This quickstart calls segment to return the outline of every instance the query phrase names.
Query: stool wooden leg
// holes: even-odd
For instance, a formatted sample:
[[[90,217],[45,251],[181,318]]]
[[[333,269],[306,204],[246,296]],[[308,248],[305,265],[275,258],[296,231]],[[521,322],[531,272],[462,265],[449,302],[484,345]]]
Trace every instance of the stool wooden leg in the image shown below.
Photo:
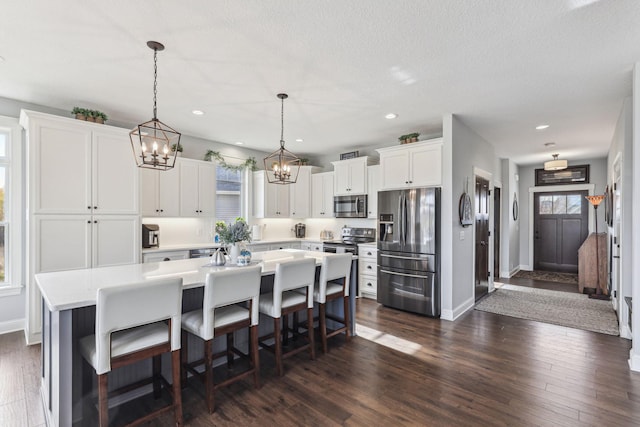
[[[187,381],[187,369],[182,367],[188,363],[188,336],[186,331],[182,330],[181,335],[181,352],[180,350],[181,357],[181,370],[180,368],[181,376],[181,383],[182,387],[186,387]]]
[[[84,425],[89,425],[89,421],[92,415],[91,409],[92,401],[92,379],[94,372],[90,365],[86,361],[82,360],[82,397],[83,401],[82,410],[82,419]]]
[[[214,410],[214,393],[213,386],[212,357],[212,339],[204,342],[205,348],[205,383],[206,399],[208,408],[210,415]]]
[[[346,296],[343,298],[344,306],[344,324],[346,328],[345,334],[346,340],[348,342],[351,336],[350,319],[349,302],[349,298],[350,297]]]
[[[173,382],[172,386],[173,392],[173,398],[175,421],[176,427],[183,427],[182,399],[181,394],[181,384],[180,380],[181,376],[181,350],[177,350],[172,352],[172,370]]]
[[[319,307],[319,326],[321,338],[322,348],[323,353],[327,354],[327,341],[326,318],[326,305],[320,302]]]
[[[108,411],[108,374],[106,373],[98,376],[98,398],[99,420],[99,427],[108,427],[108,422],[109,418]]]
[[[309,327],[308,330],[309,341],[310,349],[310,356],[313,361],[315,358],[315,348],[314,331],[313,327]],[[309,319],[313,319],[313,308],[308,308],[307,311],[307,318]]]
[[[260,375],[259,349],[258,346],[258,327],[255,325],[250,327],[250,350],[252,363],[254,370],[254,387],[257,389],[261,387],[259,373]]]
[[[274,338],[276,365],[278,377],[283,375],[282,348],[280,325],[280,318],[274,318]]]
[[[161,382],[160,378],[161,372],[161,355],[157,355],[152,357],[152,364],[153,386],[153,394],[155,400],[161,397]]]

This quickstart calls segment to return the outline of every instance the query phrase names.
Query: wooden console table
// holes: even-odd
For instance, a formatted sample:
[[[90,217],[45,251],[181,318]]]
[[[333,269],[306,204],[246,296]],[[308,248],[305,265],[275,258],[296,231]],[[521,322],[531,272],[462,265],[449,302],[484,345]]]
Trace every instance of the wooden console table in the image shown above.
[[[596,233],[591,233],[578,250],[578,272],[579,292],[583,292],[584,288],[596,288],[598,283],[596,273]],[[599,266],[598,271],[600,275],[600,284],[603,294],[608,294],[608,279],[607,244],[606,233],[597,233],[598,244],[597,242],[599,253]]]

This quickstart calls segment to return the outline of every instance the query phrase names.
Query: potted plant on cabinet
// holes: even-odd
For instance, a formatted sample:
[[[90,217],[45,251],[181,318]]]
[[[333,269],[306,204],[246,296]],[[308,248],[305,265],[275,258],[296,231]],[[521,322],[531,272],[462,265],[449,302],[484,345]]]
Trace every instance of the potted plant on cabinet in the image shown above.
[[[180,157],[183,151],[183,149],[182,145],[178,144],[173,144],[171,147],[172,154],[175,154],[177,150],[177,156]]]
[[[78,107],[74,107],[71,113],[74,114],[76,119],[85,121],[86,119],[87,110],[83,108]]]

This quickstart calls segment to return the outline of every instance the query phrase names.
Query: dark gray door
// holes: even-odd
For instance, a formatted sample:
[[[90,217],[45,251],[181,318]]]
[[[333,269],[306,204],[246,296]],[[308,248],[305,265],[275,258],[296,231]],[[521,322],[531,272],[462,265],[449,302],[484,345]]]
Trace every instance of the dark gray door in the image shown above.
[[[587,191],[576,191],[572,192],[536,193],[534,197],[534,270],[540,270],[577,273],[578,269],[578,250],[588,235],[588,202],[585,198]]]
[[[501,189],[496,187],[494,189],[494,224],[493,228],[494,256],[494,271],[493,275],[494,279],[499,279],[500,264],[500,240],[501,232],[500,234],[501,226],[500,216],[501,208]]]
[[[475,300],[477,301],[488,293],[489,265],[489,181],[481,177],[476,176],[475,193]]]

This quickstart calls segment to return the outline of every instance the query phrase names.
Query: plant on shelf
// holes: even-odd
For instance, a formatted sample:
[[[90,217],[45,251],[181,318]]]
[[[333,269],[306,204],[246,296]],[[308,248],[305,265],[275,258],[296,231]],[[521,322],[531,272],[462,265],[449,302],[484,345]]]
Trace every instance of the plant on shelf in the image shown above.
[[[398,138],[401,143],[401,144],[405,144],[418,141],[419,133],[409,133],[411,134],[402,135]]]
[[[213,150],[209,150],[205,153],[204,160],[207,161],[211,161],[215,160],[220,166],[228,170],[232,170],[237,171],[247,168],[252,171],[256,171],[257,169],[255,157],[251,157],[247,159],[242,163],[238,165],[234,165],[226,163],[225,158],[218,152]]]
[[[239,242],[251,242],[251,232],[249,226],[242,217],[238,217],[233,224],[228,225],[223,221],[216,221],[215,226],[215,231],[219,236],[221,243],[225,245],[232,245]]]
[[[74,114],[76,119],[81,120],[99,123],[104,123],[108,118],[106,114],[102,112],[96,110],[92,110],[79,107],[74,107],[71,113]]]
[[[75,115],[76,119],[81,120],[86,120],[87,111],[88,110],[80,107],[74,107],[71,113]]]
[[[181,153],[183,152],[183,146],[179,144],[173,144],[171,147],[172,152],[176,152]]]
[[[305,158],[300,158],[299,161],[300,161],[300,165],[304,166],[308,165],[309,161],[309,159]]]

